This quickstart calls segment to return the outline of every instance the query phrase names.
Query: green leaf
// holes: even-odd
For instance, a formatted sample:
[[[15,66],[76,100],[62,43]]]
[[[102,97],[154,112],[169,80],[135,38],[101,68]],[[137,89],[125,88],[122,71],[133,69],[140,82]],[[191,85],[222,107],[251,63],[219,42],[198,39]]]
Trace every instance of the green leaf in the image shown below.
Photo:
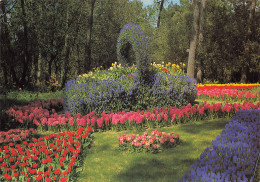
[[[76,167],[76,173],[78,173],[84,170],[83,169],[82,167],[78,167],[77,169]]]

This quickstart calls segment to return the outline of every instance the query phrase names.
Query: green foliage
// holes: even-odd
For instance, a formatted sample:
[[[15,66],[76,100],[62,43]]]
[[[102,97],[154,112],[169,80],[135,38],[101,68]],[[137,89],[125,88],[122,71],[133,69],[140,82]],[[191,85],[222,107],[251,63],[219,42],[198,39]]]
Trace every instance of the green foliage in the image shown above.
[[[1,89],[17,88],[46,91],[49,78],[54,72],[57,76],[56,80],[64,87],[65,82],[97,67],[109,68],[112,62],[117,61],[117,40],[119,32],[124,25],[130,22],[138,24],[148,37],[151,61],[158,63],[162,61],[176,63],[183,62],[187,64],[188,53],[186,51],[189,47],[193,15],[193,4],[187,0],[182,0],[179,5],[170,3],[161,11],[161,23],[159,28],[155,29],[158,16],[159,8],[157,3],[147,7],[142,7],[142,2],[136,0],[132,1],[126,0],[97,0],[94,7],[94,15],[91,48],[91,62],[87,64],[87,41],[90,12],[90,0],[83,1],[77,0],[51,1],[40,0],[36,1],[24,1],[24,5],[19,1],[12,1],[2,0],[1,5],[1,37],[0,81]],[[259,64],[259,51],[260,33],[259,25],[260,13],[256,8],[249,38],[247,35],[250,4],[241,0],[233,1],[223,1],[214,0],[207,1],[206,18],[202,41],[197,50],[196,60],[201,63],[203,77],[210,81],[217,80],[221,83],[226,82],[236,82],[240,81],[242,67],[246,67],[248,80],[252,82],[259,82],[260,69]],[[249,50],[249,56],[245,51],[247,46]],[[255,6],[259,7],[259,0]]]
[[[169,5],[162,14],[161,24],[159,28],[156,32],[154,36],[151,40],[151,57],[152,61],[154,61],[158,63],[163,61],[167,62],[171,60],[178,60],[182,61],[186,60],[188,54],[186,51],[189,46],[189,38],[191,33],[192,15],[192,6],[188,4],[187,6]]]
[[[239,82],[241,77],[241,70],[243,65],[248,66],[247,75],[249,79],[253,82],[259,81],[259,61],[259,51],[255,50],[257,46],[259,50],[259,29],[255,28],[259,26],[260,13],[256,11],[253,23],[252,34],[250,40],[250,55],[247,59],[244,57],[245,53],[246,37],[248,27],[249,7],[250,3],[245,4],[241,1],[219,1],[216,0],[207,2],[207,6],[206,23],[204,31],[204,39],[198,51],[198,57],[202,62],[203,76],[212,81],[217,80],[222,83],[233,82]]]

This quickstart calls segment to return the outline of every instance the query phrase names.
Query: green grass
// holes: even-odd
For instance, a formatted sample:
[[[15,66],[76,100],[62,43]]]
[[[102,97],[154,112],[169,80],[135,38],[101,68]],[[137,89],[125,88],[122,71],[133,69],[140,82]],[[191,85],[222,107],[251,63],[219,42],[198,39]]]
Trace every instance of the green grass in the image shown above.
[[[46,99],[44,100],[50,99],[54,99],[61,98],[62,96],[62,90],[54,92],[48,92],[44,93],[38,92],[22,91],[16,91],[8,92],[7,96],[8,100],[10,98],[18,100],[30,101],[28,102],[33,101],[39,99]]]
[[[48,100],[49,99],[57,99],[62,98],[62,94],[63,92],[61,89],[61,91],[42,93],[38,92],[22,91],[11,91],[5,94],[0,94],[0,111],[6,109],[7,109],[15,105],[26,105],[30,102],[40,99]]]
[[[94,133],[95,139],[94,144],[84,160],[83,167],[83,171],[79,176],[78,181],[82,182],[99,181],[127,182],[142,181],[153,181],[158,182],[177,181],[185,174],[200,155],[207,147],[211,145],[211,141],[215,139],[225,127],[225,126],[230,120],[230,118],[226,118],[222,119],[208,120],[188,123],[164,128],[160,128],[157,130],[167,132],[171,131],[180,134],[181,143],[176,148],[168,149],[159,154],[143,153],[132,153],[124,151],[117,151],[118,143],[117,136],[124,134],[130,134],[135,133],[142,134],[143,132],[128,131],[114,132]]]

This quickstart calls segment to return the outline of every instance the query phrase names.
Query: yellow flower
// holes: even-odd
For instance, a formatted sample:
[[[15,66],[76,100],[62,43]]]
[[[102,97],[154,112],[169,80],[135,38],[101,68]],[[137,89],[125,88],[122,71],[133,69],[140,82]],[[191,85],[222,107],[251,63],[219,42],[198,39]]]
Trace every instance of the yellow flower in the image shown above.
[[[183,66],[185,67],[186,66],[183,62]]]

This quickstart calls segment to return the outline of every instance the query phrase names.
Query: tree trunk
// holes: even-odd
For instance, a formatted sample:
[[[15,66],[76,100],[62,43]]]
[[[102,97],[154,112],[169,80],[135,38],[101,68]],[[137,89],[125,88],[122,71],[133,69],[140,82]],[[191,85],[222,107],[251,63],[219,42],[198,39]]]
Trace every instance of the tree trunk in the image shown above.
[[[4,76],[6,84],[4,85],[8,84],[8,74],[7,70],[10,70],[10,74],[9,77],[12,77],[12,82],[16,84],[17,86],[19,83],[19,81],[16,76],[16,72],[15,72],[13,63],[14,57],[14,52],[11,46],[11,44],[8,26],[7,22],[6,11],[5,5],[6,1],[0,1],[2,13],[3,13],[3,21],[1,25],[1,41],[2,46],[1,47],[1,52],[2,66],[4,70]],[[4,52],[2,49],[5,49]],[[11,83],[11,79],[9,79],[10,81]],[[3,46],[4,45],[6,46]]]
[[[24,1],[25,0],[21,0],[22,15],[23,27],[24,40],[24,44],[23,49],[24,47],[24,53],[25,55],[23,61],[23,69],[22,76],[21,80],[20,87],[23,87],[26,83],[26,79],[28,67],[28,64],[31,63],[31,57],[28,50],[28,31],[26,16]]]
[[[203,33],[204,33],[203,31],[205,22],[205,18],[206,4],[206,0],[202,0],[201,3],[199,17],[200,15],[199,26],[199,32],[198,45],[199,49],[202,48],[202,43],[204,39]],[[202,83],[202,75],[203,77],[202,70],[202,61],[200,58],[198,61],[198,68],[197,77],[196,75],[197,81],[198,83]]]
[[[43,62],[42,58],[42,54],[41,50],[42,51],[40,47],[39,46],[38,44],[38,49],[35,66],[36,78],[36,85],[37,89],[40,89],[42,80],[41,78],[42,74],[42,62]],[[37,20],[42,20],[43,15],[42,4],[39,4],[38,9],[39,7],[39,19]],[[40,34],[37,34],[37,38],[39,41],[39,38]]]
[[[203,31],[205,22],[206,6],[206,0],[201,0],[200,10],[199,15],[200,19],[199,17],[200,21],[199,19],[199,44],[198,42],[199,46],[202,42],[204,38],[203,33],[204,33]]]
[[[77,71],[77,75],[80,75],[81,73],[81,69],[82,71],[81,66],[81,62],[82,62],[80,58],[80,56],[79,45],[77,44],[76,48],[77,52],[76,50],[77,54],[77,65],[78,63],[77,68],[78,68]]]
[[[78,35],[74,37],[73,44],[76,45],[77,59],[77,65],[78,63],[77,69],[78,67],[77,72],[75,76],[80,75],[81,73],[81,69],[82,71],[81,66],[80,53],[79,46],[78,42],[79,38],[80,25],[82,14],[82,9],[83,5],[82,3],[80,10],[80,14],[78,20],[76,31],[76,35]],[[84,68],[85,70],[85,65]],[[77,40],[77,44],[76,42]],[[84,1],[83,2],[84,4]]]
[[[41,54],[40,52],[38,58],[37,63],[37,67],[36,71],[37,69],[36,74],[36,85],[39,86],[40,86],[41,82],[41,76],[42,68],[41,70],[42,58]]]
[[[161,13],[163,8],[164,2],[164,0],[161,0],[160,5],[159,13],[157,23],[157,28],[159,28],[160,24]]]
[[[56,55],[52,54],[51,53],[49,62],[48,66],[48,70],[49,78],[51,76],[52,72],[52,64],[56,57]]]
[[[7,44],[9,48],[10,44],[9,37],[9,33],[7,25],[7,18],[5,12],[5,1],[0,1],[1,5],[1,11],[2,9],[3,17],[4,21],[2,22],[1,23],[1,30],[0,35],[2,44],[1,47],[1,65],[2,68],[4,73],[4,85],[6,86],[8,83],[8,79],[7,74],[8,76],[7,69],[7,63],[6,59],[10,58],[9,57],[8,55],[9,51],[7,49],[6,51],[6,46],[2,46]],[[8,40],[9,43],[8,44],[6,40]]]
[[[91,64],[91,47],[92,37],[93,21],[93,17],[94,7],[96,0],[91,0],[91,8],[88,21],[89,22],[89,26],[87,32],[87,45],[85,47],[85,72],[87,72],[88,71]]]
[[[68,69],[69,62],[70,48],[70,46],[68,46],[68,41],[69,35],[66,35],[67,38],[64,39],[66,39],[65,42],[65,56],[64,69],[64,73],[62,82],[62,86],[64,86],[67,80],[67,75],[69,67]]]
[[[193,21],[192,32],[192,36],[190,44],[189,54],[188,61],[187,76],[195,78],[194,77],[195,65],[195,61],[196,49],[198,40],[199,32],[199,13],[200,1],[198,0],[194,0],[195,6],[194,10],[194,14],[193,17],[194,17]]]
[[[240,82],[242,83],[246,83],[247,81],[249,70],[250,51],[250,44],[252,32],[252,26],[254,18],[256,5],[256,0],[252,0],[251,2],[249,18],[248,19],[248,26],[246,38],[245,49],[244,60],[244,64],[242,66],[241,74],[241,78]]]
[[[7,86],[8,84],[8,79],[7,74],[8,76],[6,63],[3,59],[2,61],[2,55],[1,57],[2,62],[1,60],[1,66],[3,70],[4,76],[4,86]],[[2,51],[2,46],[1,48],[1,53]]]

